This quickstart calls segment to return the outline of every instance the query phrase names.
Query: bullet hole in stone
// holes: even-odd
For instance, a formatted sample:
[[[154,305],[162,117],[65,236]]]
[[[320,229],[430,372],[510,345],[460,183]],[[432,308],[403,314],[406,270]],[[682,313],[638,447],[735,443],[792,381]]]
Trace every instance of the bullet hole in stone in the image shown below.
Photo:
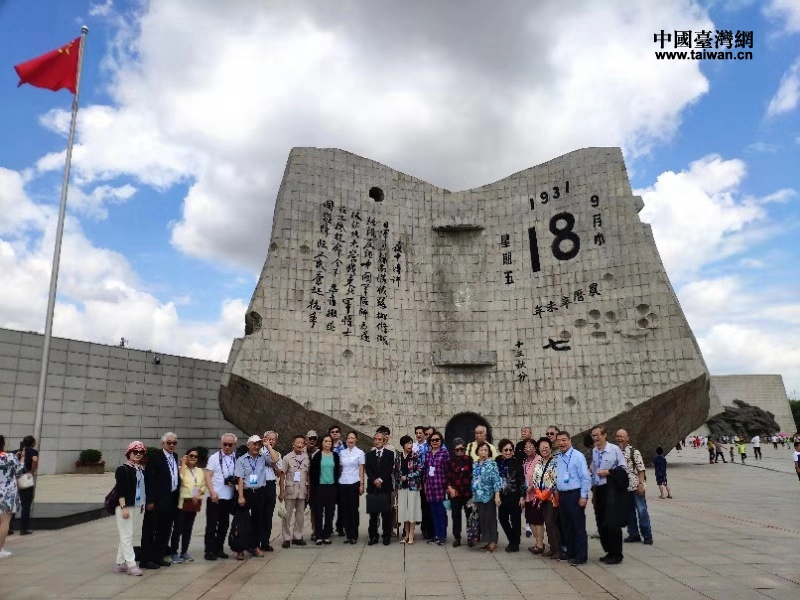
[[[586,320],[582,319],[578,319],[574,322],[574,326],[579,329],[584,327],[588,324]]]
[[[595,331],[591,333],[591,336],[596,339],[601,340],[606,339],[606,333],[602,331]]]
[[[427,368],[423,368],[421,372],[422,376],[426,377],[430,375],[430,369]]]
[[[369,191],[369,197],[373,199],[374,201],[378,202],[382,202],[384,199],[384,193],[381,188],[376,187],[372,187]]]
[[[595,330],[599,330],[601,327],[602,326],[598,323],[594,323],[593,326],[593,327]]]
[[[607,321],[611,322],[615,322],[618,320],[617,317],[616,313],[613,311],[609,311],[605,313],[605,317]]]
[[[599,310],[591,310],[589,313],[590,318],[594,320],[599,320],[601,313]]]
[[[651,313],[647,314],[645,318],[651,323],[651,326],[656,326],[656,322],[659,318],[657,314],[651,312]]]
[[[639,319],[637,322],[637,327],[644,329],[648,327],[649,326],[649,322],[647,319],[643,318],[644,319]]]
[[[565,330],[566,331],[562,331],[559,335],[561,339],[568,340],[571,338],[571,333]]]
[[[255,311],[251,311],[245,315],[245,335],[249,335],[253,334],[257,332],[261,329],[262,323],[262,318],[260,314]]]
[[[276,250],[278,247],[277,243],[273,242],[272,242],[269,247],[269,250],[272,251]]]
[[[611,273],[607,273],[602,276],[603,281],[609,281],[607,282],[613,281],[614,277]]]
[[[347,349],[345,350],[344,350],[342,354],[343,354],[344,358],[348,359],[352,357],[353,353],[351,350]]]
[[[650,308],[648,304],[641,304],[636,307],[636,309],[640,314],[644,316],[648,312]]]
[[[577,401],[574,397],[570,396],[569,396],[564,399],[566,405],[572,407],[576,405]]]
[[[627,412],[627,410],[631,410],[635,407],[634,406],[632,402],[627,402],[625,403],[624,404],[624,408]]]
[[[311,249],[310,247],[304,244],[300,246],[300,250],[301,254],[306,254],[310,253]]]

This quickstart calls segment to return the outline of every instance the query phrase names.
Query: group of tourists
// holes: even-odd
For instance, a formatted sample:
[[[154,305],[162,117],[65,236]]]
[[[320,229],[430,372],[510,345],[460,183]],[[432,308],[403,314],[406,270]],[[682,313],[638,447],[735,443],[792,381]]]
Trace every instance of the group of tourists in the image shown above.
[[[473,440],[453,439],[447,449],[443,435],[432,427],[418,426],[413,435],[400,437],[398,449],[391,445],[389,427],[379,427],[372,438],[372,449],[365,453],[358,445],[358,435],[351,431],[344,436],[335,424],[320,438],[315,431],[293,437],[290,451],[282,456],[275,450],[279,435],[273,431],[251,436],[237,454],[237,438],[232,432],[222,435],[220,450],[209,456],[204,470],[198,467],[199,449],[191,448],[181,459],[175,451],[179,439],[172,431],[162,436],[162,450],[144,462],[145,446],[137,440],[126,447],[127,462],[116,469],[115,510],[119,541],[115,572],[141,575],[141,569],[156,569],[194,560],[188,551],[195,516],[206,499],[205,560],[227,559],[226,541],[238,560],[271,552],[272,520],[277,505],[282,522],[282,547],[304,546],[305,508],[310,508],[311,541],[319,546],[332,544],[334,533],[346,544],[356,544],[359,538],[361,496],[366,500],[368,545],[391,544],[397,527],[400,544],[414,545],[420,537],[429,544],[444,546],[448,539],[448,510],[452,528],[453,548],[465,544],[489,553],[498,549],[498,522],[508,541],[504,551],[519,552],[524,522],[526,537],[534,537],[530,552],[577,565],[587,563],[586,507],[591,497],[606,565],[622,562],[623,528],[627,526],[626,542],[653,543],[645,495],[645,465],[640,451],[632,447],[626,430],[617,430],[613,444],[602,426],[591,430],[594,445],[591,462],[572,446],[570,433],[551,426],[540,439],[534,439],[530,427],[522,428],[519,442],[503,439],[495,446],[488,441],[486,427],[477,426]],[[661,497],[672,498],[666,481],[666,460],[660,447],[654,460]],[[134,535],[141,527],[141,548],[134,547]]]

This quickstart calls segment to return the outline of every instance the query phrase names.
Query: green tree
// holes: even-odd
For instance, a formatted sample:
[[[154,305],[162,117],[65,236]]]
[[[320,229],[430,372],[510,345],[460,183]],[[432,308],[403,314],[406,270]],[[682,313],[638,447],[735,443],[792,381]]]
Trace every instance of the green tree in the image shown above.
[[[789,400],[790,405],[795,424],[795,431],[800,431],[800,400]]]

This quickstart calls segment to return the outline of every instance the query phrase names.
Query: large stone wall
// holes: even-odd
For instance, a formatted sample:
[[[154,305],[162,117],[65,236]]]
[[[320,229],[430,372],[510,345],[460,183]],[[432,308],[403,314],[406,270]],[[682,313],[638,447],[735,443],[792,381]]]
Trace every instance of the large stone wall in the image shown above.
[[[642,451],[651,453],[657,444],[670,445],[706,420],[710,407],[707,369],[661,263],[649,226],[640,222],[641,199],[633,197],[619,148],[581,149],[475,190],[450,192],[370,160],[336,149],[295,148],[291,151],[276,204],[269,253],[247,314],[245,337],[234,342],[219,397],[225,416],[240,426],[284,419],[293,430],[325,427],[333,420],[371,435],[377,425],[388,424],[398,436],[425,422],[446,430],[446,437],[468,432],[483,419],[495,436],[517,436],[520,425],[532,423],[538,433],[552,422],[579,436],[593,424],[625,425]]]
[[[711,386],[715,390],[724,406],[734,406],[733,401],[738,399],[772,413],[780,428],[780,432],[794,433],[796,429],[789,402],[781,375],[725,375],[725,376],[711,376]]]
[[[41,473],[72,473],[80,451],[89,448],[102,450],[108,471],[116,468],[124,458],[123,451],[128,442],[135,439],[157,446],[164,432],[173,431],[179,435],[179,451],[194,445],[217,447],[221,433],[232,431],[241,437],[241,432],[222,418],[217,398],[224,364],[159,353],[58,338],[52,338],[41,443]],[[33,433],[43,339],[39,334],[0,329],[0,434],[5,435],[8,449],[15,449],[22,437]]]

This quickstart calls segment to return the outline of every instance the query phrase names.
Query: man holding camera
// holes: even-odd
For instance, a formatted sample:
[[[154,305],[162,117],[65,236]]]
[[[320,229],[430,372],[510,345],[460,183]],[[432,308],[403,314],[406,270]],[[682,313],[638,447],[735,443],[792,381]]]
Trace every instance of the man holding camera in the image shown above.
[[[221,558],[228,558],[228,554],[224,553],[224,545],[229,526],[229,518],[233,511],[234,495],[237,480],[234,473],[236,459],[234,453],[238,437],[231,433],[226,433],[221,438],[221,449],[209,457],[206,468],[206,486],[210,493],[206,509],[205,553],[204,558],[211,561]]]

